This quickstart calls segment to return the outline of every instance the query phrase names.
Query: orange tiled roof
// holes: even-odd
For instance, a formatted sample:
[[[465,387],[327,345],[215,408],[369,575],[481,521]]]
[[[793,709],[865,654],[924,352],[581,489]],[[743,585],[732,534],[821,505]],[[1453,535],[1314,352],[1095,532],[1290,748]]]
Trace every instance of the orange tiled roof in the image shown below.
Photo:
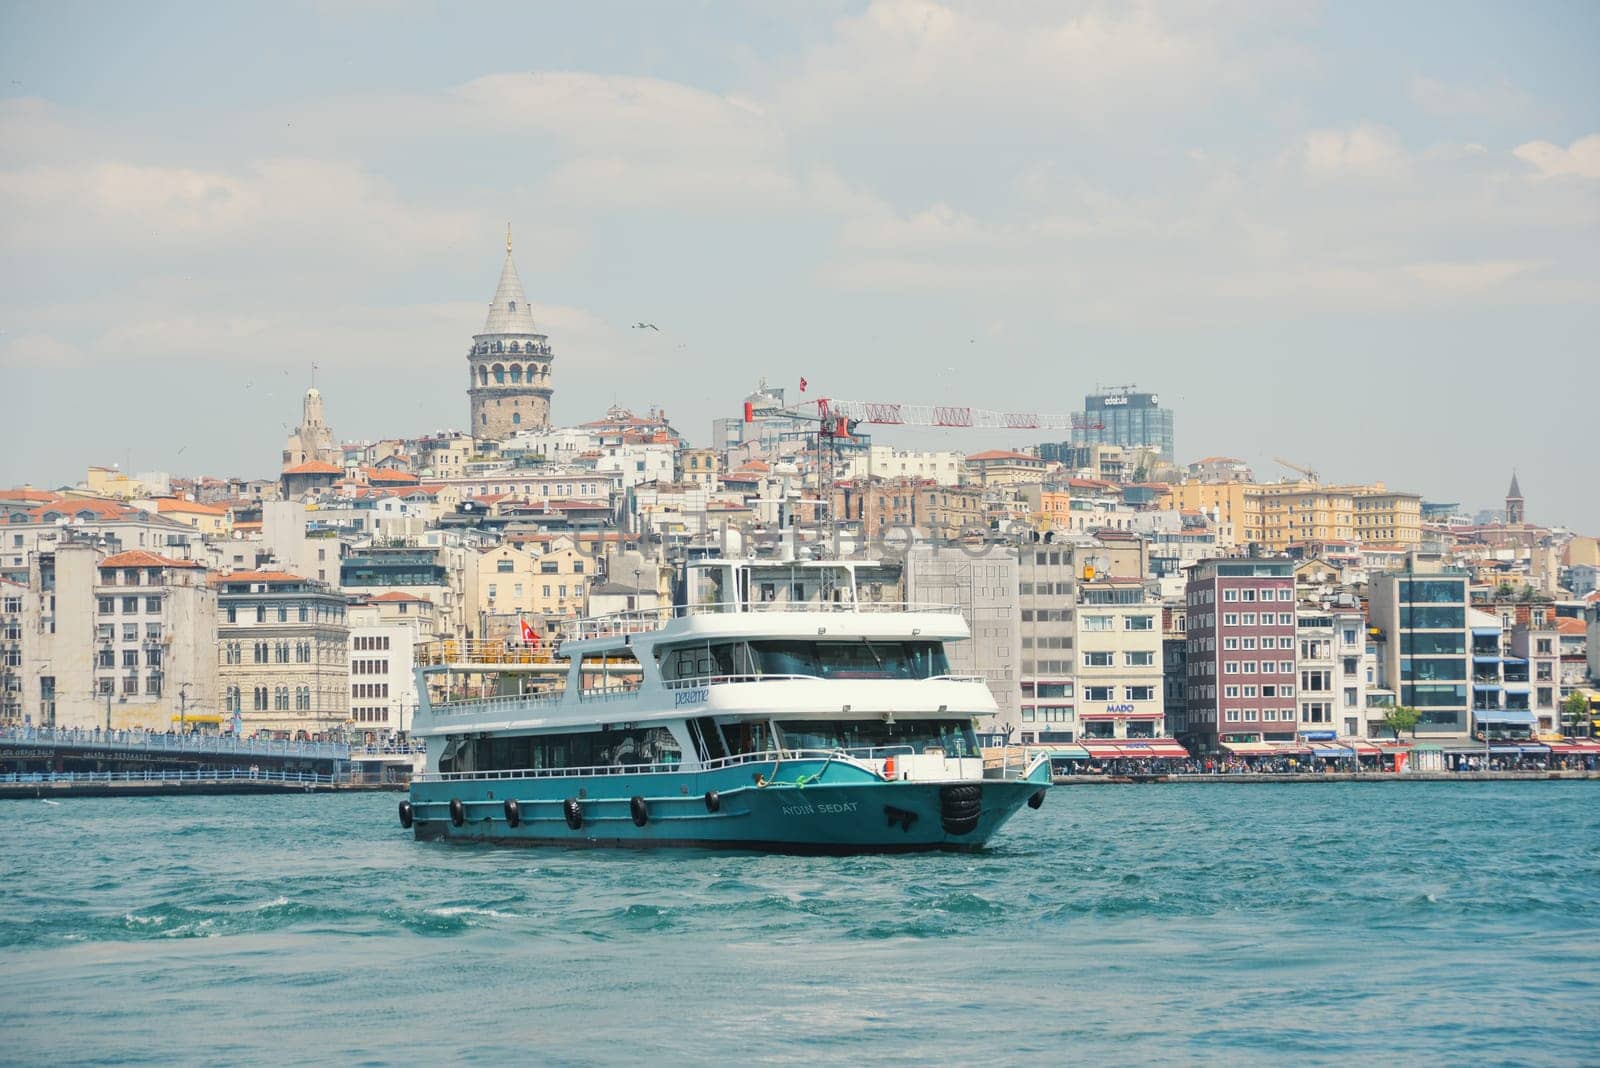
[[[97,565],[101,568],[177,568],[204,569],[204,565],[194,561],[168,558],[145,550],[132,550],[106,557]]]
[[[36,521],[44,521],[44,516],[54,513],[66,516],[76,516],[88,511],[101,519],[125,518],[131,515],[143,515],[130,507],[112,502],[90,498],[63,498],[30,510],[27,514]]]
[[[343,468],[317,460],[311,460],[295,466],[283,469],[282,474],[290,475],[301,474],[343,474]]]
[[[386,593],[366,598],[367,603],[385,603],[412,602],[433,603],[425,598],[401,591],[393,591]]]
[[[220,516],[227,514],[228,509],[224,507],[183,500],[175,498],[156,498],[155,502],[158,513],[190,513]]]
[[[215,576],[212,582],[225,584],[263,582],[299,582],[310,581],[304,577],[281,571],[237,571],[229,574]]]
[[[966,457],[967,461],[1020,460],[1036,463],[1044,463],[1039,457],[1010,450],[990,450],[971,454]]]
[[[29,488],[16,488],[12,489],[0,489],[0,500],[43,503],[58,499],[58,496],[54,492]]]
[[[415,484],[421,482],[417,476],[408,472],[371,467],[363,469],[369,482],[385,482]]]
[[[1556,626],[1560,633],[1581,636],[1587,634],[1587,627],[1584,621],[1569,617],[1557,617],[1555,621]]]

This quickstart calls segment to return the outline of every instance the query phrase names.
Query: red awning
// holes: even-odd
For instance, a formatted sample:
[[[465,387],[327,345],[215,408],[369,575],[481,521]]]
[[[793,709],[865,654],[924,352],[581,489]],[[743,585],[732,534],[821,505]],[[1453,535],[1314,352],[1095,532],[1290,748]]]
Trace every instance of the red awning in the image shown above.
[[[1094,759],[1189,759],[1190,753],[1174,739],[1120,739],[1115,741],[1107,740],[1085,740],[1079,743]]]
[[[1561,742],[1552,742],[1546,743],[1553,754],[1573,755],[1600,755],[1600,741],[1581,739],[1574,739]]]

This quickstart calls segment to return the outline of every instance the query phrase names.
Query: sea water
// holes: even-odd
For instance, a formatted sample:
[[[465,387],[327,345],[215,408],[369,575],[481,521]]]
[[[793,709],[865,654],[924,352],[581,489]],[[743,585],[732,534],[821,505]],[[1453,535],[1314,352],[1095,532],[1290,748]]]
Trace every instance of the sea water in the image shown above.
[[[1022,810],[984,853],[821,859],[695,851],[525,850],[415,842],[397,825],[395,794],[0,801],[8,830],[0,854],[0,1061],[23,1063],[783,1063],[1600,1063],[1600,784],[1585,782],[1100,786],[1052,790],[1042,811]]]

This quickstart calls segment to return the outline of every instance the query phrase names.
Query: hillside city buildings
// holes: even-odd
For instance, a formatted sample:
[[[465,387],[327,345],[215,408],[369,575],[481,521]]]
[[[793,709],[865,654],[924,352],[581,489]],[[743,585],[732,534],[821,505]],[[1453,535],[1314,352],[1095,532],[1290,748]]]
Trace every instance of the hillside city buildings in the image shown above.
[[[508,241],[486,320],[468,349],[467,429],[369,441],[340,441],[314,386],[271,471],[193,478],[93,466],[77,486],[0,490],[0,721],[68,726],[387,736],[406,732],[419,700],[413,653],[418,643],[481,641],[522,648],[524,623],[553,646],[564,620],[679,601],[678,565],[717,553],[869,558],[872,599],[955,605],[968,619],[973,639],[951,649],[951,671],[982,675],[1001,709],[982,733],[1085,759],[1212,753],[1237,758],[1410,747],[1421,764],[1494,748],[1546,747],[1600,715],[1600,540],[1544,525],[1513,475],[1501,510],[1476,515],[1381,483],[1330,483],[1303,465],[1276,481],[1220,454],[1180,464],[1172,412],[1156,394],[1121,386],[1087,395],[1068,439],[997,449],[976,429],[966,452],[905,450],[850,431],[819,449],[816,420],[788,401],[798,395],[761,381],[695,442],[657,409],[556,415],[552,344],[533,316]],[[1416,728],[1398,739],[1386,720],[1396,704],[1418,710]]]

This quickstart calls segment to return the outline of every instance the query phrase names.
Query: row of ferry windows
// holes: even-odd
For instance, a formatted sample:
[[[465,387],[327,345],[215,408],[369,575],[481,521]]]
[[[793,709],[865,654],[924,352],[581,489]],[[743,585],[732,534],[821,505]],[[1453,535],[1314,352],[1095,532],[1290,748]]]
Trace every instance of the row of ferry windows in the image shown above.
[[[682,760],[681,748],[669,729],[661,727],[651,727],[556,734],[483,738],[453,737],[448,741],[439,762],[440,772],[474,772],[516,769],[544,769],[675,764]]]
[[[949,664],[940,641],[885,641],[860,639],[849,641],[791,641],[775,640],[719,642],[669,649],[662,655],[661,672],[666,681],[724,676],[795,675],[829,678],[880,678],[925,679],[949,674]]]
[[[473,772],[680,764],[682,750],[669,728],[648,727],[554,734],[485,738],[451,737],[438,763],[442,772]],[[889,722],[878,720],[844,721],[781,721],[777,725],[781,745],[786,749],[867,751],[876,750],[922,753],[940,750],[946,757],[974,757],[981,754],[968,719],[900,720]],[[766,723],[745,721],[718,725],[707,717],[692,721],[691,732],[704,760],[767,751],[771,748],[771,733]]]

